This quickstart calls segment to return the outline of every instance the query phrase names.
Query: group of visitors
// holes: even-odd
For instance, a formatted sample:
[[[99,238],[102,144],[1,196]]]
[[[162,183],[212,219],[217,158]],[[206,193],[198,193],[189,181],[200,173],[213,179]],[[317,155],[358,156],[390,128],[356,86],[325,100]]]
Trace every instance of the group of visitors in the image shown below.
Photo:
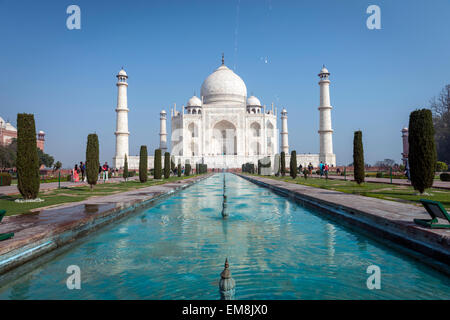
[[[319,165],[320,177],[321,178],[325,175],[326,178],[328,178],[329,166],[328,164],[324,163],[321,161]]]
[[[75,163],[72,173],[71,181],[74,182],[85,182],[87,181],[86,168],[86,164],[80,161],[79,165]],[[99,169],[98,180],[103,179],[104,181],[108,181],[108,178],[110,169],[106,161],[103,166],[99,166]],[[81,179],[80,177],[81,174]]]

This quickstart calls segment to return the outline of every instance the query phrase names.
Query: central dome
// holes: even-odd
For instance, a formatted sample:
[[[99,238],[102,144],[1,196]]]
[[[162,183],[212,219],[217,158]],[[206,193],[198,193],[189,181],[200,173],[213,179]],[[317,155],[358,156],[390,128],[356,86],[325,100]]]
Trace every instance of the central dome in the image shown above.
[[[243,80],[225,65],[222,65],[206,78],[201,87],[201,95],[203,98],[204,103],[227,102],[245,103],[246,101],[247,91],[246,86]]]

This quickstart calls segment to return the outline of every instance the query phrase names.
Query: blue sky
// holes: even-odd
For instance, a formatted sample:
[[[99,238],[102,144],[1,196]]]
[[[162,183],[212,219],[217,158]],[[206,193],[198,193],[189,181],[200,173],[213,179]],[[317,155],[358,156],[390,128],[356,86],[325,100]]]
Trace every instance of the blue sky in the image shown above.
[[[290,149],[302,153],[319,153],[318,122],[319,87],[317,74],[324,63],[330,71],[334,149],[338,164],[352,163],[352,140],[354,130],[362,129],[366,162],[371,163],[389,157],[399,162],[401,157],[401,128],[408,124],[409,113],[416,108],[428,106],[430,99],[449,83],[450,61],[450,0],[420,1],[393,0],[301,1],[236,0],[224,1],[4,1],[0,1],[0,37],[1,41],[0,116],[15,123],[17,112],[34,113],[38,130],[47,132],[46,151],[68,167],[84,159],[86,138],[89,133],[96,132],[100,140],[101,161],[112,161],[115,145],[116,74],[123,65],[129,76],[129,100],[130,154],[138,154],[140,145],[146,144],[151,151],[159,145],[159,110],[184,105],[195,90],[199,94],[201,83],[220,64],[221,52],[225,52],[225,63],[246,81],[248,93],[253,93],[268,107],[272,102],[288,110],[289,141]],[[67,30],[66,25],[66,9],[71,3],[81,7],[81,30]],[[366,9],[371,3],[381,7],[381,30],[369,30],[366,26]]]

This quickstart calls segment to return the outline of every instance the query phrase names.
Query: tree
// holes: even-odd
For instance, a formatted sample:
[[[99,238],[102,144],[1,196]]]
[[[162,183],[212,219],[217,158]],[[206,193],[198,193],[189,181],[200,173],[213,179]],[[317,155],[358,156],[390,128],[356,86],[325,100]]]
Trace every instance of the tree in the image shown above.
[[[411,183],[415,189],[422,193],[428,188],[432,187],[436,166],[437,155],[434,137],[434,129],[431,110],[428,109],[414,110],[410,115],[409,124],[409,134],[408,138],[409,146],[409,160]]]
[[[96,185],[98,179],[99,169],[100,164],[99,163],[99,143],[97,134],[89,134],[87,138],[86,157],[86,172],[87,182],[89,183],[91,191],[93,190],[93,186]]]
[[[171,164],[171,170],[173,173],[176,167],[175,161],[175,157],[173,156],[172,155],[170,160]]]
[[[290,165],[290,176],[294,179],[296,178],[297,174],[297,165],[296,152],[295,150],[291,152]]]
[[[144,145],[143,144],[140,148],[140,153],[139,172],[139,179],[142,184],[148,180],[148,158],[147,147]]]
[[[171,167],[170,160],[170,154],[169,152],[165,152],[164,157],[164,178],[167,179],[170,177],[170,165]]]
[[[435,97],[431,102],[431,108],[433,115],[433,122],[435,130],[435,139],[437,152],[437,156],[438,160],[448,163],[450,163],[450,83],[443,88],[441,92],[437,98]]]
[[[53,165],[53,170],[56,171],[61,169],[62,165],[63,164],[59,161],[55,161],[57,162]]]
[[[189,176],[191,171],[191,167],[190,163],[186,162],[185,165],[185,176]]]
[[[280,163],[281,175],[284,176],[285,176],[286,172],[286,167],[285,156],[285,152],[283,152],[285,151],[281,152],[281,161],[280,159],[281,165]]]
[[[154,179],[161,179],[162,177],[162,172],[161,174],[162,169],[161,158],[161,149],[156,149],[154,153]]]
[[[177,176],[180,177],[181,177],[181,163],[179,163],[177,167]]]
[[[46,168],[50,168],[52,167],[54,162],[54,158],[51,156],[43,152],[41,149],[37,148],[38,155],[39,161],[39,166],[40,166],[44,165]]]
[[[391,168],[395,166],[395,160],[389,159],[385,159],[382,161],[378,161],[375,163],[375,167],[384,168]]]
[[[10,144],[9,145],[1,146],[0,144],[0,167],[3,168],[11,168],[16,167],[17,151],[17,139],[13,138]]]
[[[128,166],[127,155],[125,154],[124,158],[124,162],[123,177],[126,182],[129,176]]]
[[[18,180],[18,188],[24,199],[35,199],[38,194],[40,185],[39,168],[39,160],[36,145],[36,133],[34,115],[32,114],[24,114],[17,114],[17,157],[16,161]]]
[[[354,133],[353,150],[353,155],[354,175],[354,179],[357,183],[358,184],[362,184],[360,183],[364,182],[365,177],[364,156],[363,146],[362,139],[362,132],[360,131],[355,131]]]

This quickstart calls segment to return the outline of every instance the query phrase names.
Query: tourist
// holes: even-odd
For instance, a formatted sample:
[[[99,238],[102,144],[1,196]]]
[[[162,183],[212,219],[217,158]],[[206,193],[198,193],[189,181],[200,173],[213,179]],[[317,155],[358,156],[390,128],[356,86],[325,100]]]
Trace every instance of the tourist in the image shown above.
[[[99,164],[98,180],[101,180],[102,168],[101,164],[100,166]]]
[[[308,166],[309,176],[312,177],[312,173],[313,167],[312,163],[310,162]]]
[[[81,181],[85,181],[85,164],[84,166],[83,162],[80,161],[80,167],[79,167],[81,172],[82,178],[81,176]]]
[[[341,171],[340,168],[337,168],[336,171],[337,175],[340,175]]]
[[[329,168],[328,164],[325,163],[324,168],[324,173],[327,180],[328,178],[328,174]]]
[[[79,182],[79,169],[77,164],[75,164],[73,171],[73,176],[72,174],[73,180],[73,182]]]
[[[322,178],[324,171],[323,173],[324,169],[324,166],[322,162],[322,160],[319,165],[320,177],[321,178]]]
[[[107,162],[105,162],[102,168],[103,175],[103,179],[104,181],[108,181],[109,166],[108,166]]]

